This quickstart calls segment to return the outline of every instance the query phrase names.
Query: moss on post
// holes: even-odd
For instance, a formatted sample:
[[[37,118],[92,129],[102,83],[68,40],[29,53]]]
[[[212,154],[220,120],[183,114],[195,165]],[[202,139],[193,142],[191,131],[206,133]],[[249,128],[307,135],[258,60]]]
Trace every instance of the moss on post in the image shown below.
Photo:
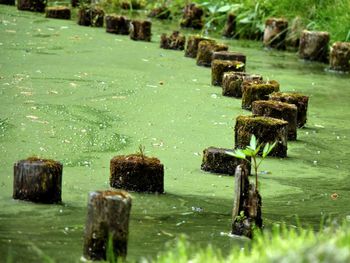
[[[102,27],[103,26],[104,16],[104,11],[100,8],[93,6],[81,6],[78,11],[78,24],[82,26]]]
[[[314,61],[327,62],[328,49],[329,39],[330,41],[330,36],[328,32],[324,32],[312,31],[303,30],[301,35],[299,49],[299,56],[301,59],[310,60]]]
[[[116,188],[139,192],[149,192],[164,193],[164,168],[159,159],[147,157],[141,154],[132,154],[130,155],[125,155],[117,156],[111,159],[110,164],[110,186]]]
[[[15,199],[26,200],[41,203],[61,203],[62,179],[62,173],[63,167],[61,163],[50,159],[43,159],[36,157],[31,157],[27,159],[19,161],[14,164],[13,198]]]
[[[269,96],[268,95],[274,92],[280,91],[279,90],[279,83],[276,81],[273,80],[269,81],[244,81],[242,84],[242,108],[247,110],[251,110],[252,102],[258,100],[268,100]]]
[[[288,122],[288,140],[297,140],[297,108],[294,104],[290,104],[278,101],[268,100],[260,100],[252,102],[252,114],[260,116],[272,117],[273,118],[280,119],[284,120]]]
[[[333,70],[341,71],[345,71],[346,72],[350,70],[350,42],[336,42],[332,45],[330,55],[330,68]]]
[[[240,98],[242,97],[242,85],[243,81],[260,82],[263,80],[262,76],[260,75],[256,75],[250,74],[243,72],[225,72],[223,76],[222,87],[223,87],[222,94],[224,96],[226,96]]]
[[[200,42],[199,42],[197,55],[196,60],[197,65],[206,67],[210,67],[211,65],[213,52],[220,51],[226,51],[228,50],[228,46],[224,44],[219,44],[214,41],[211,41],[205,40]]]
[[[173,33],[171,35],[167,36],[166,34],[162,34],[161,37],[160,44],[160,48],[166,49],[177,50],[184,50],[186,39],[184,35],[180,34],[180,32],[178,31],[173,31]]]
[[[151,32],[152,22],[148,21],[134,20],[131,23],[130,38],[133,40],[138,40],[150,42],[152,33]]]
[[[45,10],[47,19],[48,18],[64,19],[69,20],[71,17],[71,11],[69,7],[63,6],[54,6],[52,7],[47,7]]]
[[[183,11],[183,16],[180,22],[180,26],[182,27],[189,28],[198,29],[202,29],[203,25],[202,17],[203,15],[203,9],[193,3],[190,3],[186,5]]]
[[[106,26],[106,32],[111,33],[124,35],[128,35],[130,30],[130,20],[123,16],[120,16],[113,14],[109,15],[107,15],[105,20]]]
[[[188,37],[187,44],[185,52],[185,56],[187,57],[196,58],[197,56],[199,43],[204,40],[208,41],[215,42],[214,40],[208,39],[204,37],[202,37],[198,35],[192,35]]]
[[[246,69],[244,63],[238,61],[218,60],[213,60],[211,64],[211,80],[212,85],[217,86],[221,86],[222,84],[223,78],[223,74],[226,72],[231,72],[233,71],[238,72],[242,72]]]
[[[239,116],[236,118],[235,131],[235,148],[239,148],[243,149],[249,145],[251,136],[254,134],[260,143],[271,143],[277,142],[275,148],[271,151],[270,155],[278,157],[287,157],[287,137],[288,122],[278,119],[268,117],[252,115],[253,116]],[[261,155],[262,150],[261,148],[260,153]]]
[[[288,22],[286,19],[280,18],[268,18],[265,23],[265,27],[263,39],[263,42],[266,47],[269,47],[283,50],[286,48],[285,41],[286,36],[288,27]]]
[[[216,51],[218,52],[213,52],[212,56],[212,60],[218,59],[220,60],[224,60],[239,61],[245,64],[246,64],[246,57],[244,54],[236,52],[228,51]]]

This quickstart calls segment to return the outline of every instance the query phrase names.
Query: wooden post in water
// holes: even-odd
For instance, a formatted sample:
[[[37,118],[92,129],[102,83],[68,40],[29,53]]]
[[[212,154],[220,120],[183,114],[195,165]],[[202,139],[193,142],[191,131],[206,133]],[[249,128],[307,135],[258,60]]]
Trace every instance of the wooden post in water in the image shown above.
[[[239,235],[243,235],[251,238],[253,234],[253,228],[255,227],[262,228],[262,217],[261,210],[262,202],[261,197],[259,193],[254,184],[249,183],[248,175],[248,171],[245,166],[241,165],[236,167],[235,178],[235,183],[234,204],[232,214],[232,234]]]
[[[127,246],[128,236],[129,218],[132,200],[130,195],[126,191],[118,190],[108,190],[106,191],[96,191],[89,194],[87,219],[85,228],[84,245],[84,257],[91,260],[106,260],[107,256],[107,248],[109,247],[113,248],[114,257],[116,258],[120,257],[125,258],[127,254]]]

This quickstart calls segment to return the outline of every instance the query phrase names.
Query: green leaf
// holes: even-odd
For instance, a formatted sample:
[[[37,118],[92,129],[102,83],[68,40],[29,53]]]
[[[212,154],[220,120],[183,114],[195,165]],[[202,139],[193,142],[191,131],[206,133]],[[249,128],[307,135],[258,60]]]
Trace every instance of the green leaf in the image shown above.
[[[277,143],[277,141],[276,141],[271,145],[268,143],[264,146],[267,147],[265,152],[263,152],[263,158],[265,158],[273,149],[276,145]]]
[[[254,150],[249,147],[247,147],[247,148],[243,150],[243,152],[246,156],[250,156],[250,157],[254,155]]]
[[[223,5],[225,6],[221,6],[217,11],[218,12],[226,12],[230,10],[231,9],[231,5]]]
[[[245,153],[240,149],[237,149],[232,152],[228,151],[225,152],[225,153],[231,156],[233,156],[240,159],[245,159],[246,157]]]
[[[263,150],[262,158],[264,158],[268,155],[267,154],[269,147],[269,143],[266,143]]]
[[[256,149],[255,148],[254,155],[257,155],[259,153],[261,146],[262,148],[262,143],[261,145],[260,143]]]
[[[255,136],[254,133],[251,137],[250,141],[250,145],[249,145],[252,150],[255,150],[256,149],[257,141]]]

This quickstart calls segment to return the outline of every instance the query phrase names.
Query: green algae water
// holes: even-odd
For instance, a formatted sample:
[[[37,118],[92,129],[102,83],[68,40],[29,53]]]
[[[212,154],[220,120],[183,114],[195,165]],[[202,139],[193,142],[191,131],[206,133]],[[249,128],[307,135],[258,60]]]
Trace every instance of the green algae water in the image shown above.
[[[165,244],[184,233],[192,243],[204,246],[210,244],[226,253],[234,246],[244,246],[245,239],[228,237],[233,199],[233,177],[210,174],[200,170],[202,150],[210,146],[233,147],[233,127],[236,116],[251,113],[241,109],[241,100],[221,96],[221,88],[211,86],[210,69],[196,66],[193,59],[185,58],[182,52],[163,50],[158,48],[160,32],[170,31],[170,26],[155,22],[152,43],[131,41],[128,37],[108,34],[103,29],[80,27],[73,21],[49,20],[39,14],[17,11],[14,7],[0,6],[0,249],[1,261],[24,262],[79,262],[82,254],[83,238],[88,192],[109,188],[109,160],[116,155],[137,152],[139,144],[145,146],[145,155],[158,157],[165,166],[165,195],[134,194],[130,226],[128,260],[138,260],[142,257],[154,257],[166,248]],[[261,184],[264,223],[267,228],[273,223],[284,222],[293,226],[296,215],[302,224],[317,227],[323,216],[331,216],[339,221],[349,217],[350,163],[350,109],[350,77],[325,71],[325,64],[301,62],[294,53],[264,51],[259,43],[236,41],[225,41],[232,50],[247,54],[247,72],[261,74],[267,79],[274,79],[280,82],[282,91],[298,91],[310,96],[307,127],[298,131],[298,141],[288,143],[288,159],[268,158],[262,165]],[[63,162],[63,205],[42,205],[12,199],[13,163],[34,155]]]

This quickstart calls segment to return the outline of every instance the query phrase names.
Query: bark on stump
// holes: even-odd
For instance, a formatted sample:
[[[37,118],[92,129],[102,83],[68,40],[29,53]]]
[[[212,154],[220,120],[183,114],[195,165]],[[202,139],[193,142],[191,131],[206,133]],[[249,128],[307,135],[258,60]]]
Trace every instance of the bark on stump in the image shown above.
[[[188,37],[188,39],[187,44],[185,52],[185,57],[197,58],[198,47],[200,42],[204,40],[209,41],[215,42],[216,41],[212,40],[196,35],[192,35]]]
[[[278,101],[267,100],[260,100],[252,102],[252,114],[254,115],[270,117],[284,120],[288,122],[288,140],[297,140],[297,108],[294,104],[290,104]]]
[[[105,20],[106,26],[106,32],[111,33],[124,35],[128,35],[130,31],[130,20],[123,16],[120,16],[112,14],[113,15],[107,15]]]
[[[297,50],[299,46],[300,41],[300,37],[302,32],[305,28],[305,26],[301,18],[300,17],[296,17],[292,20],[290,28],[288,30],[286,38],[286,47],[289,49],[293,50]]]
[[[164,193],[164,169],[163,164],[160,163],[159,159],[147,157],[139,154],[134,154],[130,155],[123,155],[114,157],[110,162],[110,186],[116,188],[139,192],[149,192]]]
[[[232,149],[228,149],[212,147],[209,147],[203,151],[203,155],[201,167],[202,170],[214,173],[232,175],[234,175],[237,165],[244,164],[250,172],[250,164],[245,160],[240,159],[233,156],[231,156],[226,153],[227,151],[232,152]]]
[[[199,43],[198,48],[197,56],[196,58],[196,62],[198,66],[211,67],[212,58],[213,52],[222,51],[226,51],[228,50],[228,46],[224,44],[219,44],[214,41],[212,41],[204,40]]]
[[[130,38],[133,40],[138,40],[151,42],[151,31],[152,23],[149,21],[147,21],[133,20],[131,23]]]
[[[179,33],[181,32],[178,31],[173,31],[173,33],[172,34],[168,36],[165,33],[161,35],[160,46],[160,48],[166,49],[177,50],[184,50],[185,46],[186,40],[185,36]]]
[[[0,0],[0,4],[9,5],[15,5],[15,0]]]
[[[182,27],[189,28],[198,29],[202,29],[203,25],[202,17],[203,15],[203,10],[195,4],[193,3],[191,3],[186,5],[183,11],[183,17],[180,22],[180,26]]]
[[[224,60],[239,61],[245,64],[246,64],[246,57],[244,54],[236,52],[226,51],[216,51],[218,52],[213,52],[212,56],[212,60],[218,59],[220,60]]]
[[[280,91],[279,90],[279,83],[276,81],[273,80],[269,81],[244,81],[242,84],[242,108],[247,110],[251,110],[252,104],[253,101],[260,100],[268,100],[269,98],[269,94]]]
[[[212,61],[211,66],[211,84],[215,86],[222,86],[223,76],[225,72],[231,72],[233,71],[238,72],[242,72],[246,69],[244,63],[238,61],[218,60],[217,59]]]
[[[301,59],[310,60],[314,61],[327,62],[328,49],[329,39],[330,41],[330,36],[328,32],[323,32],[311,31],[303,30],[302,33],[300,40],[299,51],[299,56]]]
[[[244,72],[225,72],[223,76],[223,80],[222,87],[223,87],[222,94],[224,96],[240,98],[242,97],[242,85],[243,81],[260,82],[263,80],[262,76],[260,75],[256,75],[248,74]]]
[[[97,7],[89,6],[87,7],[80,7],[79,11],[78,12],[78,24],[82,26],[102,27],[103,26],[104,16],[104,11]]]
[[[350,42],[336,42],[332,45],[330,55],[330,67],[332,70],[343,71],[345,72],[350,70]]]
[[[170,17],[171,13],[171,12],[167,7],[163,6],[161,7],[155,8],[151,10],[152,11],[148,14],[148,18],[149,17],[160,19],[168,19]]]
[[[46,5],[47,1],[45,0],[17,0],[17,9],[20,10],[30,11],[37,12],[45,12]]]
[[[31,157],[25,160],[21,160],[14,164],[13,198],[16,199],[25,200],[40,203],[59,203],[63,200],[61,198],[62,180],[62,172],[63,168],[62,164],[56,161],[47,159],[42,159],[35,157]]]
[[[47,7],[45,10],[47,19],[48,18],[64,19],[68,20],[71,19],[71,11],[69,7],[61,6],[55,6],[53,7]]]
[[[280,18],[268,18],[265,23],[265,27],[263,39],[263,42],[266,47],[269,47],[278,49],[285,50],[286,46],[285,45],[285,40],[287,32],[288,26],[288,22],[286,19]]]
[[[287,155],[288,122],[278,119],[267,117],[253,115],[251,116],[239,116],[236,118],[235,131],[235,148],[243,149],[249,145],[251,136],[254,134],[260,143],[268,143],[273,144],[276,140],[277,144],[270,154],[271,156],[282,157],[286,157]],[[259,154],[263,153],[261,148]]]
[[[239,165],[236,169],[235,176],[235,182],[234,203],[232,213],[232,234],[252,238],[253,232],[254,227],[262,228],[263,224],[261,206],[262,208],[262,199],[259,193],[254,184],[249,183],[248,175],[248,171],[243,165]]]
[[[297,109],[297,121],[298,129],[302,127],[306,124],[307,120],[307,113],[308,103],[309,97],[299,93],[276,92],[275,92],[269,95],[269,100],[274,100],[283,102],[296,105]]]
[[[225,37],[229,38],[233,38],[235,36],[236,32],[236,15],[232,13],[229,13],[227,17],[227,18],[224,29],[222,35]]]
[[[88,210],[84,236],[84,257],[91,260],[106,260],[107,247],[112,247],[115,258],[121,257],[125,258],[127,254],[128,231],[129,225],[129,218],[132,200],[129,194],[124,191],[114,191],[109,190],[105,191],[98,191],[89,193],[88,206]]]

